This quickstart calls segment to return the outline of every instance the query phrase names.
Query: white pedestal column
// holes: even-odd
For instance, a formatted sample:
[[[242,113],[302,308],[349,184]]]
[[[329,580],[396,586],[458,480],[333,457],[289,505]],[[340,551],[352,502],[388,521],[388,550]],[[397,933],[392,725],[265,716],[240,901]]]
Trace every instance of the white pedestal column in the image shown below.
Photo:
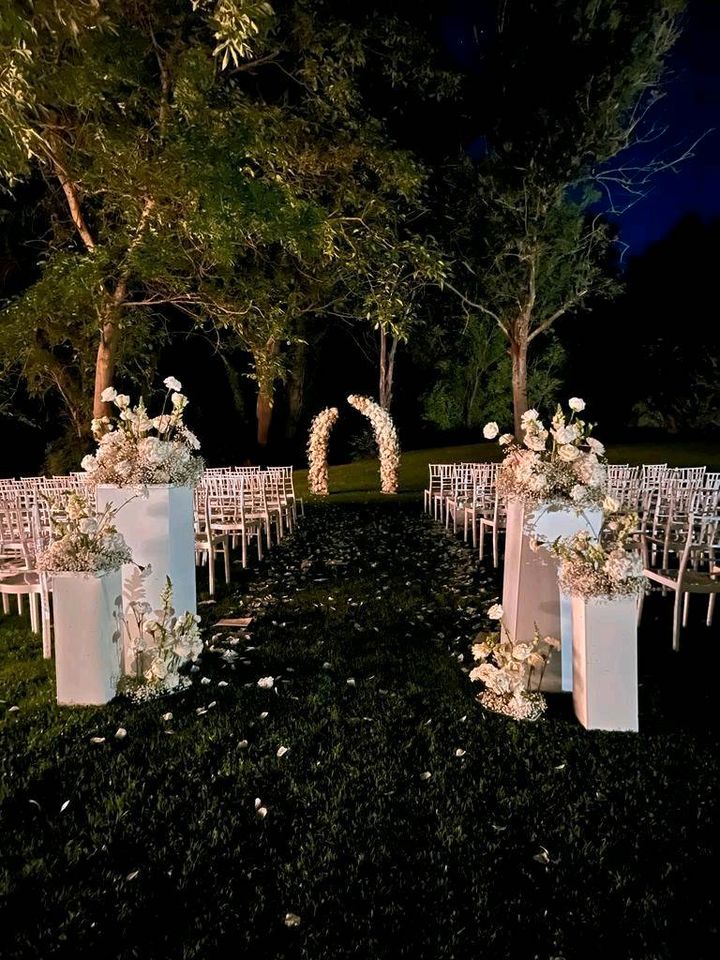
[[[62,573],[53,575],[53,595],[57,700],[60,705],[99,705],[107,703],[115,696],[121,672],[122,632],[122,576],[119,570],[100,576],[78,573]]]
[[[577,513],[574,509],[543,504],[528,513],[521,501],[513,500],[508,503],[502,604],[504,611],[504,621],[512,639],[519,642],[531,640],[537,627],[542,636],[554,636],[561,640],[560,655],[551,658],[544,676],[542,689],[549,692],[572,691],[572,617],[569,600],[561,601],[557,579],[557,561],[543,546],[534,551],[530,547],[530,537],[524,528],[532,526],[533,535],[548,542],[587,529],[598,532],[602,516],[601,511],[594,509]]]
[[[576,716],[583,726],[590,729],[638,731],[637,627],[636,622],[637,601],[632,596],[604,602],[572,597],[574,673],[573,700]]]
[[[108,503],[118,511],[114,522],[129,546],[135,563],[123,567],[123,603],[126,619],[124,668],[126,673],[134,673],[132,645],[137,633],[136,623],[130,605],[134,600],[148,602],[154,610],[159,609],[167,576],[172,581],[173,607],[177,614],[197,611],[193,501],[193,488],[167,485],[147,485],[147,498],[137,495],[137,490],[110,486],[99,486],[96,491],[98,511],[102,511]],[[150,566],[149,572],[139,570],[136,564],[144,568]]]

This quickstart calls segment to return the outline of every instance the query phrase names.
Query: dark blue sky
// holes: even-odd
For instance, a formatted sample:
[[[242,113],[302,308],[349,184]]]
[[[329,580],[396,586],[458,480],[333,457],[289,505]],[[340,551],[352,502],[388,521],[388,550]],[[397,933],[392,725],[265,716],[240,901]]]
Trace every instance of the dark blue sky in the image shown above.
[[[720,0],[691,0],[687,13],[685,30],[672,55],[665,99],[656,106],[653,116],[657,124],[668,129],[662,139],[647,149],[647,156],[665,151],[675,156],[701,135],[706,134],[691,158],[683,162],[676,170],[659,174],[653,181],[649,193],[621,217],[621,238],[629,245],[631,254],[641,253],[648,245],[661,238],[686,214],[697,213],[705,219],[720,216]]]
[[[694,213],[707,220],[720,215],[720,0],[690,0],[685,17],[684,31],[669,60],[664,97],[652,110],[651,119],[655,127],[665,132],[650,145],[632,151],[632,156],[620,159],[633,164],[660,157],[676,158],[701,137],[692,157],[684,161],[676,168],[657,174],[646,189],[646,195],[619,217],[621,238],[630,256],[642,253],[649,245],[665,236],[683,216]],[[478,49],[491,42],[494,30],[495,3],[482,0],[455,0],[442,22],[445,43],[457,64],[471,70]],[[481,136],[469,149],[472,154],[487,148]],[[628,204],[617,197],[616,205],[624,207]]]

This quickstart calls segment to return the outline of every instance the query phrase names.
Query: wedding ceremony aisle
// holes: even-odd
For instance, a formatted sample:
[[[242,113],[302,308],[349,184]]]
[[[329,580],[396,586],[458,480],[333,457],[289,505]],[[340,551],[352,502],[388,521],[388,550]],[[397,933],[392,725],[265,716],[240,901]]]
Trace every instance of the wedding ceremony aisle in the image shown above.
[[[651,613],[641,641],[641,733],[588,732],[575,723],[568,697],[552,696],[546,717],[525,725],[484,711],[468,678],[473,638],[490,625],[485,610],[499,598],[496,572],[477,563],[477,553],[420,513],[417,502],[311,506],[297,531],[212,603],[200,604],[207,646],[188,691],[139,704],[120,698],[104,708],[57,709],[50,666],[20,620],[6,616],[0,670],[0,926],[3,958],[297,958],[305,960],[578,957],[608,952],[639,959],[710,955],[718,917],[707,882],[716,836],[717,729],[711,695],[692,650],[673,656]]]

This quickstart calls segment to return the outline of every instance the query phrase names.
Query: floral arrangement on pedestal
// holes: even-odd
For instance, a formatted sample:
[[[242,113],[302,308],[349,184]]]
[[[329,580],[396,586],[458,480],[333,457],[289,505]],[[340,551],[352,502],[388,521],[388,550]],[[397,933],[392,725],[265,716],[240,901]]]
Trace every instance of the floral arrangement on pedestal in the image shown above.
[[[327,455],[330,433],[339,415],[338,409],[334,407],[328,407],[317,414],[311,424],[307,449],[309,466],[308,477],[308,485],[311,492],[318,496],[327,496],[329,492]]]
[[[142,398],[134,408],[130,404],[130,398],[110,387],[102,392],[102,401],[115,404],[119,414],[113,418],[106,416],[93,419],[91,426],[93,435],[98,445],[95,454],[84,456],[81,465],[87,475],[86,482],[91,488],[99,485],[128,486],[141,486],[147,484],[167,484],[179,486],[192,486],[198,482],[204,469],[203,459],[196,455],[201,444],[184,423],[184,413],[188,402],[177,379],[169,377],[164,380],[167,391],[160,415],[150,418]]]
[[[350,395],[347,399],[349,404],[369,419],[378,447],[380,466],[381,492],[387,494],[396,494],[398,487],[398,473],[400,461],[400,447],[397,432],[389,412],[368,397],[356,395]]]
[[[605,519],[597,537],[587,531],[581,531],[569,538],[558,539],[548,549],[559,558],[558,580],[562,591],[569,595],[588,599],[609,601],[617,598],[638,596],[646,590],[647,581],[644,576],[642,559],[633,542],[639,528],[639,516],[633,513],[613,514],[608,508],[613,504],[606,504],[606,511],[612,515]]]
[[[530,642],[513,642],[502,622],[503,610],[501,604],[494,604],[488,612],[488,617],[499,622],[499,632],[480,634],[480,639],[472,647],[473,658],[479,663],[470,672],[471,681],[484,683],[485,688],[476,698],[488,710],[519,720],[537,720],[546,709],[546,701],[540,689],[545,670],[553,650],[559,649],[560,641],[552,637],[541,637],[537,631]]]
[[[110,507],[98,514],[89,499],[81,493],[72,492],[64,496],[53,499],[50,504],[51,542],[38,556],[38,569],[49,573],[72,572],[100,575],[120,569],[123,564],[131,562],[131,554],[122,534],[118,532],[113,522],[117,511]]]
[[[133,675],[126,678],[124,692],[136,700],[150,699],[184,689],[190,685],[190,678],[182,672],[183,668],[197,659],[203,648],[199,627],[200,617],[187,611],[179,616],[175,614],[172,604],[173,592],[169,576],[161,595],[161,605],[159,610],[154,611],[146,601],[134,601],[129,605],[137,625],[132,642],[135,670]]]
[[[521,443],[510,433],[499,435],[498,442],[504,449],[504,457],[498,473],[498,490],[505,499],[520,499],[528,506],[534,506],[541,502],[567,504],[579,511],[583,508],[602,504],[606,492],[607,470],[604,445],[590,435],[592,427],[576,416],[586,408],[583,399],[574,397],[569,400],[570,413],[568,417],[559,404],[548,428],[542,422],[537,411],[531,408],[522,415],[523,438]],[[500,433],[497,423],[491,422],[485,425],[483,432],[486,439],[495,439]]]

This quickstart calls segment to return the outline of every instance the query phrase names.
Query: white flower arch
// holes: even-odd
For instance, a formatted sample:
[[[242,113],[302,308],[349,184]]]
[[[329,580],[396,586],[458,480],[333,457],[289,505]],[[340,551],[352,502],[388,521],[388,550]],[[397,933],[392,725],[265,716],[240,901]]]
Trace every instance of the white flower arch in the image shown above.
[[[327,453],[330,433],[339,415],[338,409],[334,407],[327,407],[315,416],[311,424],[307,450],[309,463],[308,480],[309,489],[314,494],[320,496],[327,496],[329,492],[328,483],[328,472]]]
[[[392,494],[397,493],[398,485],[398,472],[400,461],[400,447],[396,429],[389,412],[368,397],[351,395],[347,399],[349,404],[365,416],[370,421],[378,447],[380,465],[381,493]]]
[[[349,404],[370,420],[378,447],[380,466],[381,492],[388,494],[396,494],[398,487],[398,472],[400,461],[400,447],[396,429],[389,413],[370,398],[351,394],[347,399]],[[308,475],[308,485],[311,492],[318,496],[327,496],[329,492],[327,455],[330,433],[340,413],[336,407],[328,407],[317,414],[311,424],[307,449],[309,466]]]

